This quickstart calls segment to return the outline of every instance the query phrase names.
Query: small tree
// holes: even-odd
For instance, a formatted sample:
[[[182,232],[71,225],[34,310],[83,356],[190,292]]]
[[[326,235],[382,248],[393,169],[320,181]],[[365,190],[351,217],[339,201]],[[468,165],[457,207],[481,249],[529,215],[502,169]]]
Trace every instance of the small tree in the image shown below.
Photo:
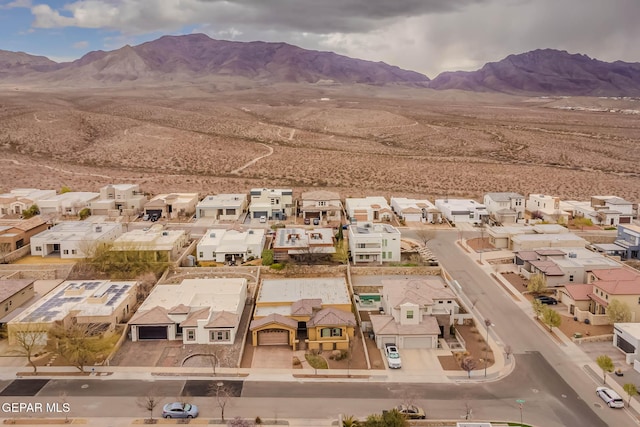
[[[551,332],[553,327],[559,327],[561,323],[561,317],[559,313],[553,309],[549,307],[545,307],[542,312],[542,320],[544,324],[548,326]]]
[[[545,308],[541,301],[537,299],[533,299],[532,302],[532,308],[534,312],[536,320],[539,319],[540,316]]]
[[[153,412],[156,407],[160,404],[160,399],[154,396],[147,395],[143,397],[139,397],[137,401],[137,405],[145,410],[149,411],[150,415],[149,421],[153,424]]]
[[[528,283],[527,288],[529,292],[536,294],[542,293],[547,290],[547,286],[546,277],[542,274],[538,273],[531,276]]]
[[[27,358],[28,363],[32,366],[34,374],[37,373],[37,366],[32,358],[39,348],[44,348],[46,342],[46,338],[49,327],[43,324],[30,323],[26,327],[14,332],[13,335],[16,343],[20,348],[21,353]]]
[[[274,262],[274,255],[273,250],[267,249],[266,249],[262,251],[261,257],[262,261],[262,265],[267,266],[271,266]]]
[[[66,327],[61,323],[57,323],[50,329],[49,336],[53,351],[66,359],[83,373],[85,366],[94,362],[99,354],[109,349],[114,344],[103,333],[101,325],[73,323]]]
[[[421,245],[426,246],[428,242],[434,238],[435,236],[435,230],[426,228],[427,227],[423,227],[415,231],[415,235],[417,240],[419,241]]]
[[[59,193],[62,194],[70,192],[72,192],[72,189],[70,187],[66,186],[62,186]]]
[[[335,237],[338,242],[340,242],[344,239],[343,230],[341,226],[338,229],[338,231]]]
[[[91,212],[89,208],[84,208],[78,212],[79,219],[82,220],[83,220],[87,218],[91,215]]]
[[[409,424],[405,416],[396,410],[394,408],[393,410],[385,412],[382,415],[376,414],[369,415],[363,425],[365,427],[408,427]]]
[[[225,409],[230,400],[233,395],[233,393],[231,389],[221,381],[219,381],[212,384],[209,388],[209,395],[214,396],[216,407],[220,408],[221,414],[221,419],[224,423],[225,420],[224,413],[225,413]]]
[[[606,374],[614,371],[614,365],[612,359],[607,355],[602,355],[597,357],[596,362],[598,366],[602,369],[603,375],[603,384],[606,384]]]
[[[36,215],[40,214],[39,208],[36,204],[32,205],[27,209],[22,211],[22,218],[27,219],[31,218]]]
[[[474,359],[470,357],[466,357],[462,360],[461,364],[461,368],[466,371],[467,371],[468,375],[468,378],[470,378],[470,374],[472,370],[476,368],[476,363]]]
[[[343,420],[342,427],[356,427],[360,425],[359,420],[352,415],[350,415],[343,418]]]
[[[631,321],[632,314],[629,305],[624,302],[614,298],[609,303],[607,307],[606,312],[607,316],[611,323],[622,323]]]
[[[623,385],[623,390],[627,393],[628,397],[628,407],[630,404],[630,398],[638,394],[638,391],[636,386],[632,383],[627,383]]]

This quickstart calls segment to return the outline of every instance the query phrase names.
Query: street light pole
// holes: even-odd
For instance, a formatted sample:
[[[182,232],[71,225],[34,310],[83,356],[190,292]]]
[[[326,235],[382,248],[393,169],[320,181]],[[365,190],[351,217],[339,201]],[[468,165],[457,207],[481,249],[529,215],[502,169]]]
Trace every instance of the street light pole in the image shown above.
[[[518,399],[515,401],[519,404],[520,418],[520,424],[522,427],[523,423],[523,405],[525,402],[525,400],[523,399]]]
[[[484,322],[485,324],[487,333],[486,337],[485,356],[484,360],[485,366],[484,373],[485,379],[487,376],[487,361],[489,345],[489,329],[492,324],[490,319],[486,318],[485,318]]]

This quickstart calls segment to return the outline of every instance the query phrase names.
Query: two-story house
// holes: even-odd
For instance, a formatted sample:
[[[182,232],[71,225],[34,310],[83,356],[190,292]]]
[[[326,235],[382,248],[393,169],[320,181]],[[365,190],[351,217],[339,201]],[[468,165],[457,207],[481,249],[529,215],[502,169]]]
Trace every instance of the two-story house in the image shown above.
[[[109,184],[101,188],[99,199],[90,201],[90,207],[92,215],[99,215],[118,216],[122,215],[131,216],[136,214],[142,211],[147,200],[146,196],[140,189],[139,184]]]
[[[246,194],[220,194],[216,195],[211,195],[207,196],[196,205],[196,219],[207,218],[223,221],[235,221],[239,219],[241,215],[247,211],[248,203]]]
[[[270,220],[283,220],[294,214],[294,208],[293,191],[290,189],[277,189],[255,188],[250,190],[250,201],[249,210],[251,218],[258,219],[264,217]]]
[[[197,260],[201,263],[214,262],[222,263],[227,262],[245,262],[249,257],[260,258],[265,244],[266,238],[264,229],[257,228],[244,231],[232,229],[228,230],[222,229],[210,229],[206,231],[204,235],[198,243],[196,252]]]
[[[272,244],[274,255],[274,260],[279,261],[285,260],[292,258],[304,261],[309,261],[320,258],[326,258],[335,252],[333,228],[322,228],[308,229],[302,228],[288,227],[276,230],[276,234]]]
[[[377,347],[382,349],[386,343],[394,344],[400,348],[422,348],[435,349],[438,345],[438,336],[449,336],[449,326],[454,322],[454,317],[459,311],[455,293],[438,277],[424,279],[396,280],[383,280],[382,301],[383,314],[370,316]]]
[[[388,224],[377,224],[364,222],[357,225],[353,225],[349,226],[349,248],[352,260],[355,266],[358,263],[370,263],[377,262],[381,264],[384,262],[399,262],[401,259],[401,234],[398,229]]]
[[[627,224],[625,225],[619,225],[617,231],[617,237],[614,243],[619,247],[623,254],[623,259],[640,259],[640,227],[633,224]]]
[[[342,205],[339,194],[337,193],[324,190],[303,192],[301,196],[301,205],[300,210],[304,219],[308,218],[313,219],[317,218],[319,221],[334,222],[339,224],[341,220]]]
[[[524,219],[525,203],[524,196],[513,192],[492,192],[484,195],[484,204],[491,218],[498,223],[503,224],[512,224]]]
[[[392,217],[392,210],[387,201],[384,197],[373,196],[362,198],[349,198],[345,199],[345,207],[346,213],[352,223],[369,222],[375,222],[390,221]]]
[[[44,257],[49,256],[55,256],[66,259],[91,257],[99,245],[109,244],[117,239],[122,233],[122,227],[120,223],[91,223],[83,221],[65,221],[57,224],[51,228],[35,235],[31,237],[31,255]]]
[[[530,194],[524,207],[532,219],[540,219],[549,222],[555,222],[567,224],[570,216],[569,212],[565,211],[561,209],[561,201],[559,197],[557,197],[541,194]]]

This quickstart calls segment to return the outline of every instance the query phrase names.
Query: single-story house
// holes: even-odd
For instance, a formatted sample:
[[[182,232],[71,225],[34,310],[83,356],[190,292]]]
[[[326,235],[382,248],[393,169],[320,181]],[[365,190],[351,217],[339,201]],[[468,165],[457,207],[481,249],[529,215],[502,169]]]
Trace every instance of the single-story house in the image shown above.
[[[177,218],[180,216],[187,217],[192,215],[195,211],[196,205],[199,201],[199,197],[198,193],[172,193],[170,194],[161,194],[154,197],[144,205],[144,213],[159,218]]]
[[[229,221],[234,221],[239,220],[241,215],[247,211],[248,205],[247,194],[219,194],[217,195],[211,195],[207,196],[196,205],[196,219],[209,218],[214,220]]]
[[[247,281],[243,278],[226,278],[222,279],[185,279],[179,284],[156,285],[147,298],[129,322],[132,341],[153,340],[178,340],[186,344],[233,344],[238,333],[238,327],[247,298]]]
[[[120,223],[109,222],[107,223],[93,223],[86,221],[65,221],[57,224],[51,228],[41,232],[31,237],[31,255],[44,257],[49,256],[58,256],[61,258],[84,258],[92,256],[95,249],[100,245],[105,244],[109,244],[118,238],[122,233],[122,227]]]
[[[34,279],[0,279],[0,318],[4,318],[30,299],[34,296]]]
[[[348,349],[349,341],[353,339],[356,321],[352,311],[351,300],[345,278],[320,278],[263,279],[257,295],[254,313],[250,326],[253,346],[274,345],[282,345],[291,346],[294,350],[307,348],[325,350]]]
[[[147,256],[145,259],[156,261],[164,261],[168,262],[176,260],[179,256],[181,249],[189,243],[189,236],[185,230],[165,230],[161,224],[156,224],[148,229],[137,230],[133,230],[123,234],[114,241],[111,250],[122,253],[126,256],[137,256],[133,254],[143,254]]]
[[[234,229],[208,229],[197,245],[196,253],[198,262],[217,262],[221,263],[231,261],[245,262],[249,257],[260,258],[266,241],[265,229],[249,229],[245,231],[241,231]]]

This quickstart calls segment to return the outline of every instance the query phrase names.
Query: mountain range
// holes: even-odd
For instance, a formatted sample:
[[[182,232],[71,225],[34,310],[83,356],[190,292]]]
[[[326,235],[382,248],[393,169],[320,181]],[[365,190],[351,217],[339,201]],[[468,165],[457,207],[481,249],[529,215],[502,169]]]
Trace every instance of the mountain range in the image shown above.
[[[487,63],[480,70],[468,72],[444,72],[432,80],[422,74],[383,63],[355,59],[333,53],[308,50],[284,43],[216,41],[201,33],[181,36],[167,36],[135,46],[127,46],[111,51],[94,51],[73,62],[57,63],[45,57],[0,50],[0,82],[83,86],[109,86],[130,83],[150,84],[168,82],[206,82],[222,77],[240,77],[259,82],[366,84],[376,85],[403,84],[440,90],[453,89],[480,92],[498,92],[514,94],[578,95],[593,96],[640,96],[640,63],[604,62],[579,54],[571,54],[564,51],[544,49],[509,56],[498,62]]]

